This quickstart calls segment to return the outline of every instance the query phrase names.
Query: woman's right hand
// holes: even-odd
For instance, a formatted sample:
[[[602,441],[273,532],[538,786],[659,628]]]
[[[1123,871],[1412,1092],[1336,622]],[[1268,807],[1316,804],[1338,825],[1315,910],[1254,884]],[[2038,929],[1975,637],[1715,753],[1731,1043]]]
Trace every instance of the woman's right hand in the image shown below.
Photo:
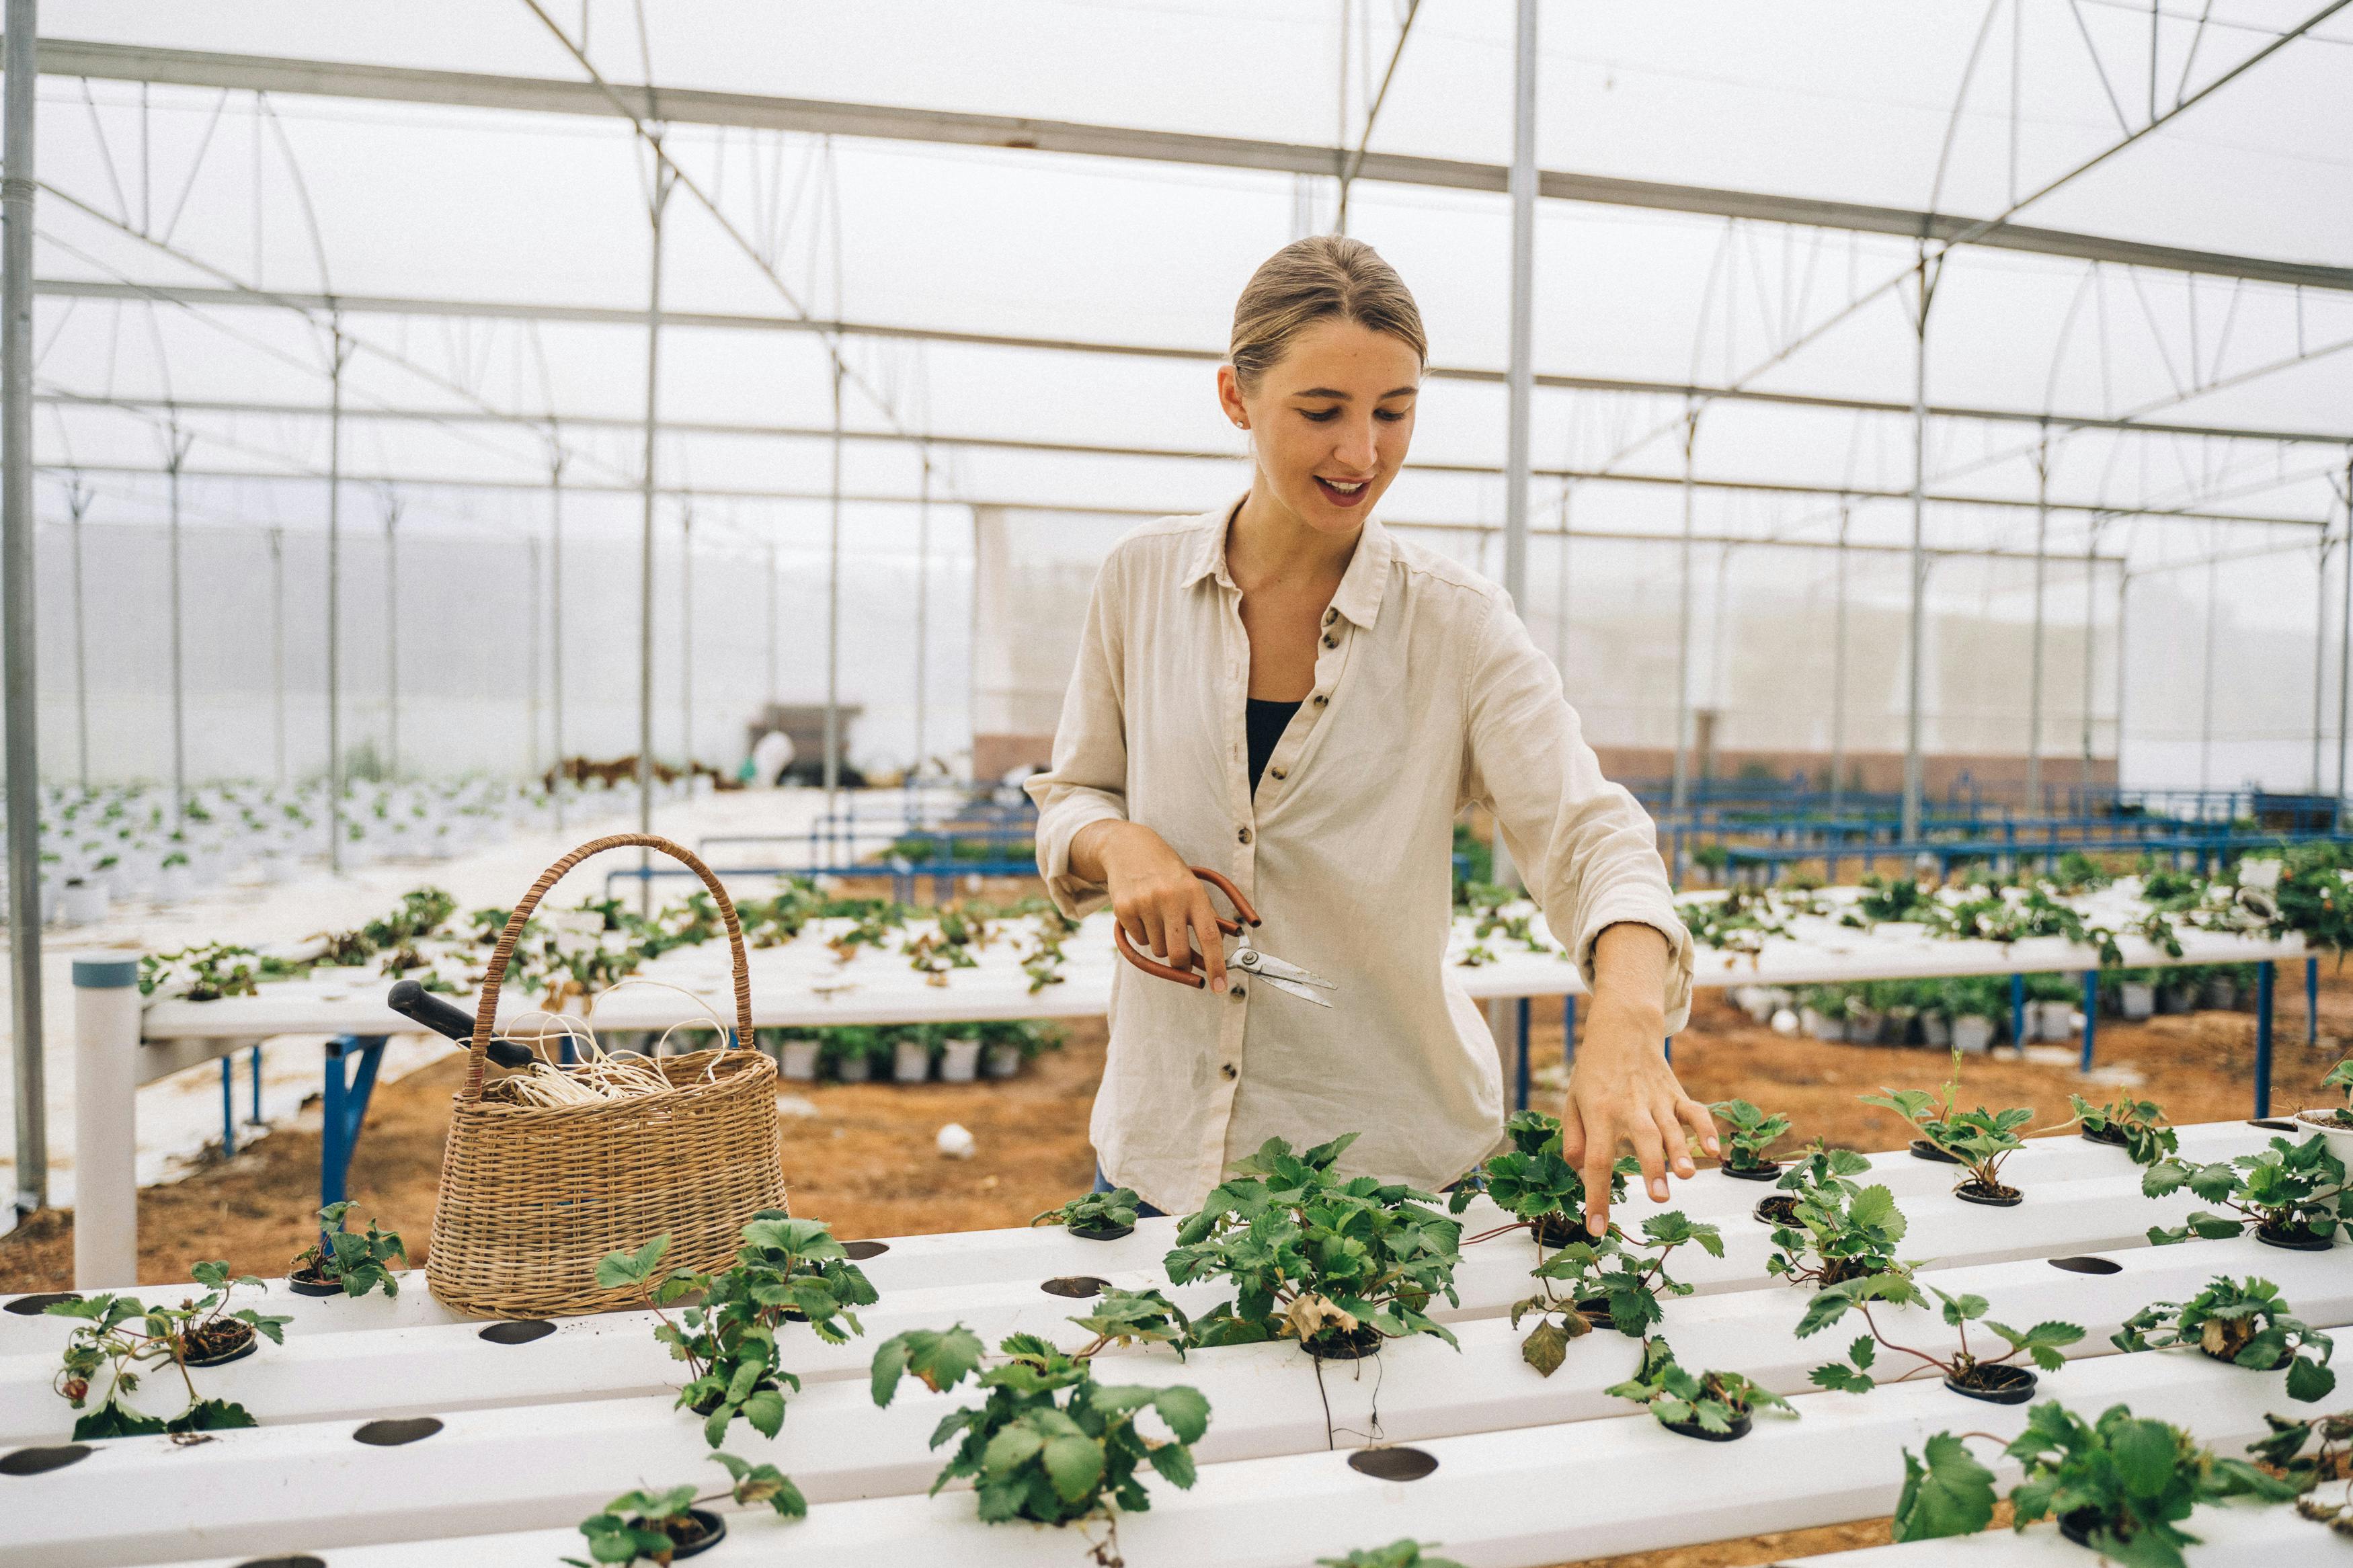
[[[1074,838],[1071,851],[1071,868],[1082,879],[1107,886],[1115,917],[1132,942],[1177,969],[1191,969],[1195,952],[1201,955],[1211,992],[1222,994],[1228,991],[1221,931],[1206,885],[1193,875],[1186,861],[1151,828],[1127,821],[1105,820],[1090,825]]]

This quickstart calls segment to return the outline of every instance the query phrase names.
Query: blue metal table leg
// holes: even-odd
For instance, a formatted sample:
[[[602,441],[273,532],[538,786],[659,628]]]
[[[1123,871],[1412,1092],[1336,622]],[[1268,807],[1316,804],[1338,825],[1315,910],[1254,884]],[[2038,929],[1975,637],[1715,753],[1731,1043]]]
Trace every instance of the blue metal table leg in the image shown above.
[[[224,1158],[233,1158],[237,1152],[236,1126],[233,1110],[233,1079],[234,1056],[230,1055],[220,1058],[222,1131],[221,1142]]]
[[[2013,1046],[2022,1048],[2026,1041],[2026,984],[2024,973],[2014,973],[2010,978],[2010,996],[2012,1039]]]
[[[1528,1110],[1531,1091],[1530,1037],[1532,1003],[1530,998],[1521,997],[1515,1002],[1515,1021],[1517,1047],[1515,1079],[1515,1110]]]
[[[1664,1037],[1663,1044],[1664,1058],[1671,1065],[1672,1058],[1672,1047],[1673,1037],[1670,1035]]]
[[[2316,1047],[2318,1043],[2317,1019],[2319,978],[2317,957],[2307,959],[2305,968],[2305,984],[2307,1021],[2307,1046]]]
[[[362,1126],[378,1069],[385,1037],[346,1035],[331,1037],[324,1048],[321,1184],[321,1207],[346,1198],[349,1165]],[[356,1070],[346,1069],[346,1060],[356,1054]]]
[[[2274,988],[2274,965],[2268,962],[2258,964],[2254,1088],[2254,1116],[2259,1119],[2270,1116],[2271,1080]]]
[[[2083,978],[2083,1006],[2084,1020],[2082,1035],[2082,1047],[2080,1070],[2087,1074],[2094,1068],[2095,1034],[2099,1003],[2099,985],[2098,970],[2085,970]]]
[[[263,1124],[262,1102],[262,1046],[256,1042],[249,1053],[251,1125],[259,1126]]]
[[[1573,993],[1564,997],[1563,1033],[1563,1067],[1565,1072],[1572,1068],[1575,1061],[1577,1002]]]

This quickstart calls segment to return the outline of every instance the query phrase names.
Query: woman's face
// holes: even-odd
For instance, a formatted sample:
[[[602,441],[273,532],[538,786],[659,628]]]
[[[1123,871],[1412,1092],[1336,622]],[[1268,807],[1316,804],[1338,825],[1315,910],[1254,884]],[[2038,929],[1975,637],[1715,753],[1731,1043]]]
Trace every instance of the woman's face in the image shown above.
[[[1331,317],[1301,331],[1283,358],[1262,375],[1254,390],[1243,393],[1230,365],[1219,369],[1219,399],[1229,417],[1250,433],[1259,468],[1275,498],[1309,526],[1324,532],[1348,532],[1359,527],[1400,469],[1410,442],[1421,366],[1415,351],[1402,340],[1345,319]]]

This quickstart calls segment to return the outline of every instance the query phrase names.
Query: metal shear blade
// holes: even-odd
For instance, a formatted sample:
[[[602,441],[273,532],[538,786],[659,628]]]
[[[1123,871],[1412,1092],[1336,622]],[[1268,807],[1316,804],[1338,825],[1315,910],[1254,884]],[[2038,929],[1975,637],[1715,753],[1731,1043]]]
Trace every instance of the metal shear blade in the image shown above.
[[[1333,1005],[1331,1000],[1316,992],[1336,990],[1336,984],[1244,942],[1229,956],[1228,963],[1286,994],[1325,1008]]]

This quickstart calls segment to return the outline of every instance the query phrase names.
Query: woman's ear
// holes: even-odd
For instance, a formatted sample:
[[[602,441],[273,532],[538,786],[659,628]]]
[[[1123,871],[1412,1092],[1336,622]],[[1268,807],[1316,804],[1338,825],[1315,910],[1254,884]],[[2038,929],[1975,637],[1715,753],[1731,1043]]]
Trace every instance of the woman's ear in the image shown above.
[[[1217,373],[1217,387],[1220,407],[1231,423],[1239,428],[1245,430],[1249,428],[1248,412],[1243,401],[1234,368],[1229,364],[1219,364]]]

